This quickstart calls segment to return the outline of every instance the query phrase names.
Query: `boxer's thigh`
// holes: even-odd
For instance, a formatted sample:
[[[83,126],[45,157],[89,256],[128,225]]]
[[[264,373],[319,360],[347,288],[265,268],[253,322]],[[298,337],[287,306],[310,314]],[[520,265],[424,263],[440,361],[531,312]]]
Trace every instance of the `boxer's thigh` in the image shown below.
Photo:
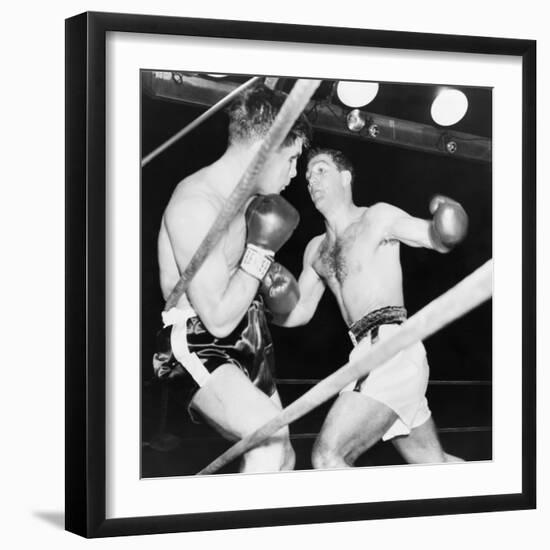
[[[280,402],[269,397],[252,384],[249,378],[236,366],[232,364],[223,364],[212,372],[208,380],[194,395],[190,405],[193,410],[199,412],[205,421],[216,429],[221,435],[231,440],[238,440],[250,433],[275,416],[280,410]]]

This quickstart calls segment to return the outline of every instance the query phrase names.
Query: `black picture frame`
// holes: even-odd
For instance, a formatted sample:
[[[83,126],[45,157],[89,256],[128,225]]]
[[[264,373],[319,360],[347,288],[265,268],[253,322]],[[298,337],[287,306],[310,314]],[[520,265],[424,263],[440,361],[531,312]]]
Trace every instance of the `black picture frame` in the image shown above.
[[[527,509],[536,507],[536,268],[536,41],[525,40],[295,25],[88,12],[66,20],[66,374],[66,529],[81,536],[96,537],[268,526]],[[106,125],[106,35],[109,31],[288,42],[516,56],[522,60],[522,210],[523,217],[522,287],[522,489],[519,493],[450,498],[270,509],[111,519],[106,519],[106,488],[105,479],[106,435],[105,305],[106,229],[106,160],[105,147]]]

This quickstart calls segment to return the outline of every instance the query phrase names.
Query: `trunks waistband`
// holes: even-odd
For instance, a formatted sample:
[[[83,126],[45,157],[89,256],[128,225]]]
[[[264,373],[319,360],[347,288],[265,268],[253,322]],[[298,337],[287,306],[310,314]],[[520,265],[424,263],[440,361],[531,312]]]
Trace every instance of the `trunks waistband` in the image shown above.
[[[168,326],[185,323],[190,319],[194,322],[194,326],[198,323],[202,325],[203,324],[200,318],[192,307],[189,305],[181,309],[174,307],[167,311],[162,312],[163,327],[165,328]],[[248,309],[249,310],[253,308],[257,309],[265,307],[262,296],[258,294],[253,299]]]
[[[352,324],[349,328],[349,335],[354,345],[356,345],[372,332],[372,336],[375,337],[380,326],[390,324],[402,324],[407,318],[407,311],[404,307],[398,306],[389,306],[374,310]]]

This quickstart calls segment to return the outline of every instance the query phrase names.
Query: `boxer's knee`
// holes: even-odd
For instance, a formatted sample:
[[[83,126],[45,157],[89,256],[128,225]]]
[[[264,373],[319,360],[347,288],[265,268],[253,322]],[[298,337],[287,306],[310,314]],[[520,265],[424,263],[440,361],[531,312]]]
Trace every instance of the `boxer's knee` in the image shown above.
[[[351,466],[347,463],[340,449],[329,441],[321,437],[319,437],[315,442],[312,451],[311,459],[313,467],[317,469],[344,468]]]
[[[295,466],[296,462],[296,454],[292,446],[289,441],[285,448],[284,457],[284,461],[281,470],[293,470]]]
[[[245,454],[242,459],[240,471],[244,473],[250,473],[269,472],[285,470],[293,470],[295,463],[295,453],[290,442],[287,429],[283,429],[258,447],[252,449]]]
[[[446,452],[444,452],[445,463],[446,462],[465,462],[465,460],[464,459],[450,454]]]

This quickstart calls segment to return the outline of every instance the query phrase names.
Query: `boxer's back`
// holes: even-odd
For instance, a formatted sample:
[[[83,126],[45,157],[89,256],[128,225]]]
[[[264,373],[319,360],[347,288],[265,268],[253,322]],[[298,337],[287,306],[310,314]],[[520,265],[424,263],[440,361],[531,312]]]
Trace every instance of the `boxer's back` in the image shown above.
[[[222,210],[226,199],[218,193],[213,182],[218,176],[216,165],[205,168],[179,183],[170,200],[161,222],[158,239],[158,256],[161,290],[164,298],[167,298],[178,281],[183,271],[202,241],[205,235],[196,231],[193,221],[198,215],[210,228]],[[246,233],[244,215],[238,214],[210,254],[223,254],[226,263],[231,272],[237,269],[243,252]],[[178,229],[177,233],[170,225],[173,218],[178,219]],[[176,261],[175,246],[180,250],[179,261]],[[185,294],[180,301],[180,306],[185,305],[186,299]],[[228,173],[224,172],[224,181],[228,180]]]

